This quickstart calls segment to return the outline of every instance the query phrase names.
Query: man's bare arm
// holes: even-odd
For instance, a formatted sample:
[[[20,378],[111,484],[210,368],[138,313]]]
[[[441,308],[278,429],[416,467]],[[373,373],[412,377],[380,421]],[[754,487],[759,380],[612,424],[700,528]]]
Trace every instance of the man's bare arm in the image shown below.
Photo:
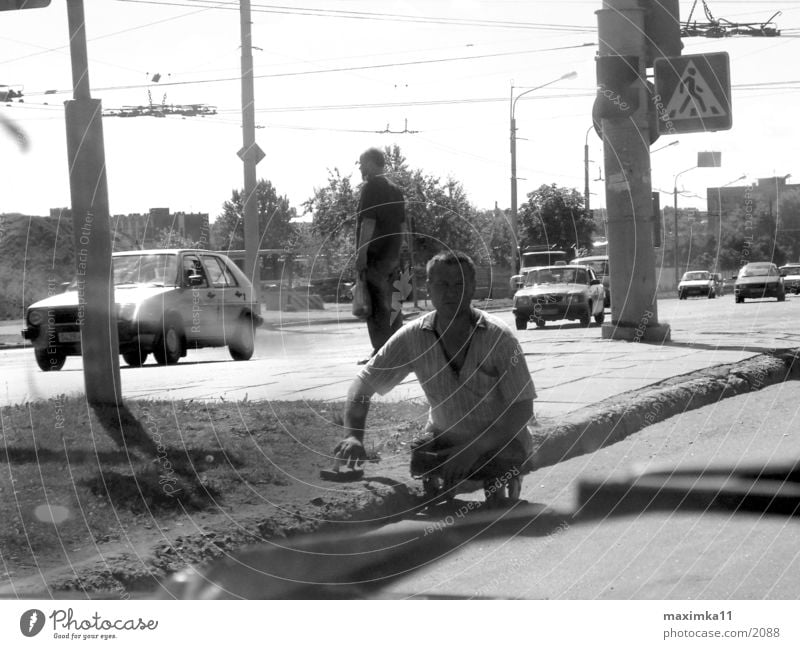
[[[352,468],[357,468],[358,464],[366,461],[366,453],[363,446],[363,441],[367,416],[369,411],[370,401],[375,391],[358,377],[352,383],[347,395],[344,414],[344,425],[346,437],[338,443],[334,450],[334,457]]]

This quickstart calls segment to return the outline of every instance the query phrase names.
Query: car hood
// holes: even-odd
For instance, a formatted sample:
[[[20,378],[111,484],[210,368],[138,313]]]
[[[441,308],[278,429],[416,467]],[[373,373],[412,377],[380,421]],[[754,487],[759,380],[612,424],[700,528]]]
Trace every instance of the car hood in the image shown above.
[[[704,280],[684,280],[679,283],[679,286],[684,287],[695,287],[706,286],[713,280],[708,279]]]
[[[588,287],[582,284],[568,283],[556,283],[554,284],[544,284],[527,287],[524,287],[517,292],[515,296],[534,296],[560,293],[580,293],[588,290]]]
[[[133,285],[115,287],[114,291],[115,301],[118,304],[140,303],[149,298],[153,297],[176,290],[176,286],[164,286]],[[71,290],[66,292],[56,294],[43,299],[31,305],[29,309],[38,308],[53,308],[77,306],[79,293],[78,291]]]

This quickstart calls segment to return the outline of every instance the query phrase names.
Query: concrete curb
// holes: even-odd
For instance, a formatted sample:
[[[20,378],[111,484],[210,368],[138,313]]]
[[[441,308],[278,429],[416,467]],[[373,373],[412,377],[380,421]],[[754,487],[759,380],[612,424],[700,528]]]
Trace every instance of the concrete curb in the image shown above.
[[[558,425],[537,432],[535,436],[536,450],[530,466],[533,470],[555,464],[583,454],[590,453],[621,440],[651,425],[681,413],[715,403],[726,398],[754,391],[792,379],[800,379],[800,365],[798,351],[780,356],[761,355],[736,364],[709,369],[670,379],[636,392],[620,395],[606,405],[585,408],[569,415]]]

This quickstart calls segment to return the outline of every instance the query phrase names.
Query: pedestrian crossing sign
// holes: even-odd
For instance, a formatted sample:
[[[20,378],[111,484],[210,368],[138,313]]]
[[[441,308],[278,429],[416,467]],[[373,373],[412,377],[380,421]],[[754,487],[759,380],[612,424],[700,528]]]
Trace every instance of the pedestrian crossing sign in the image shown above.
[[[653,99],[660,134],[668,134],[730,130],[732,123],[729,57],[726,52],[717,53],[663,58],[656,59],[654,64],[655,92]]]

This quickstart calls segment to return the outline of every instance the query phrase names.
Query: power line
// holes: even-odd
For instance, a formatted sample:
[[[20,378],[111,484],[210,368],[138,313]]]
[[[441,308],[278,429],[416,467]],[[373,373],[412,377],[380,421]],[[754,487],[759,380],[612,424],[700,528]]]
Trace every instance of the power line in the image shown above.
[[[472,55],[446,58],[417,60],[413,61],[381,63],[361,66],[355,66],[277,73],[254,75],[255,79],[275,78],[346,72],[365,70],[455,62],[512,56],[583,48],[597,45],[594,43],[585,43],[580,45],[564,46],[559,47],[496,53]],[[241,76],[184,81],[172,81],[160,83],[159,87],[215,83],[240,82]],[[95,88],[96,91],[111,91],[149,88],[152,84],[135,84]],[[48,94],[73,92],[66,90],[48,91]],[[143,0],[119,0],[129,2],[138,2]],[[44,93],[29,93],[33,95]]]
[[[525,23],[517,21],[497,21],[428,16],[415,16],[374,12],[366,12],[329,9],[292,7],[280,5],[251,5],[251,11],[255,12],[335,18],[431,24],[441,24],[471,27],[490,27],[520,29],[531,29],[549,31],[586,32],[595,32],[596,28],[592,26],[564,25],[544,23]],[[161,0],[118,0],[138,4],[151,4],[163,6],[196,6],[200,4],[213,4],[214,8],[239,11],[239,2],[217,2],[213,0],[193,0],[185,2],[165,2]]]

